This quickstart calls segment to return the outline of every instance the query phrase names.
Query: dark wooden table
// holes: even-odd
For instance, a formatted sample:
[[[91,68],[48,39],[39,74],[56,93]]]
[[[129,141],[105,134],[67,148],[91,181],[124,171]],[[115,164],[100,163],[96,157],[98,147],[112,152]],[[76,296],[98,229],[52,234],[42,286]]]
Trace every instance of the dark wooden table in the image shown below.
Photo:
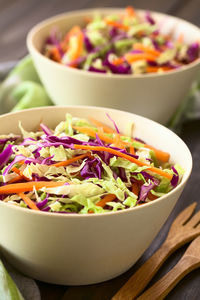
[[[0,62],[17,60],[23,57],[27,52],[25,39],[28,31],[36,23],[46,18],[62,12],[79,9],[97,7],[110,7],[114,6],[119,7],[123,7],[127,5],[132,5],[137,8],[154,10],[166,13],[183,18],[199,26],[200,24],[199,0],[135,0],[131,1],[125,0],[103,0],[99,1],[95,0],[78,0],[74,1],[60,0],[0,0]],[[192,153],[194,164],[192,175],[184,191],[172,213],[156,238],[137,263],[128,271],[124,274],[114,279],[104,283],[87,286],[74,286],[76,287],[52,285],[40,282],[37,282],[41,292],[41,300],[109,300],[116,292],[127,280],[161,244],[166,236],[168,230],[171,223],[174,218],[181,210],[194,201],[198,202],[198,209],[200,209],[200,198],[199,194],[200,180],[200,119],[199,121],[185,122],[180,135],[189,147]],[[196,300],[200,299],[200,270],[198,269],[185,277],[167,297],[168,300],[175,300],[179,299]],[[152,283],[158,280],[176,264],[185,251],[185,246],[170,257],[152,281]]]

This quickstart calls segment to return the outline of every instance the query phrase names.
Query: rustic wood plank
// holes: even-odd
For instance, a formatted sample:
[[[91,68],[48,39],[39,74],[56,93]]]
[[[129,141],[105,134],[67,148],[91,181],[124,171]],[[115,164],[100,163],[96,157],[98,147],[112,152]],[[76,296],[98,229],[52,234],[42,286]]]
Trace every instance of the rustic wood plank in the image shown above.
[[[43,282],[37,282],[38,285],[40,289],[41,296],[41,300],[56,300],[61,299],[66,291],[67,287],[65,286],[50,284]]]

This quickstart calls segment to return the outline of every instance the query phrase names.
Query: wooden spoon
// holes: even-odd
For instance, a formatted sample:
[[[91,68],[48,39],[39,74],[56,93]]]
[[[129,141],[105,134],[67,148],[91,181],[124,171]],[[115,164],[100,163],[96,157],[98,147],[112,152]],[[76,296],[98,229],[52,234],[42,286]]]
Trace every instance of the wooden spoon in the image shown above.
[[[132,300],[136,298],[142,292],[153,277],[157,272],[162,265],[171,254],[176,250],[188,242],[189,242],[195,238],[200,234],[200,226],[196,227],[200,220],[200,211],[195,214],[190,220],[190,218],[196,207],[196,203],[193,203],[184,210],[178,215],[174,221],[171,226],[167,237],[165,241],[159,249],[146,261],[117,293],[113,296],[111,300]]]
[[[172,269],[164,276],[150,288],[140,296],[137,300],[161,300],[165,298],[168,294],[177,284],[180,280],[190,272],[200,267],[200,236],[193,241],[187,249],[185,253],[182,257],[180,261],[176,264],[174,268]]]

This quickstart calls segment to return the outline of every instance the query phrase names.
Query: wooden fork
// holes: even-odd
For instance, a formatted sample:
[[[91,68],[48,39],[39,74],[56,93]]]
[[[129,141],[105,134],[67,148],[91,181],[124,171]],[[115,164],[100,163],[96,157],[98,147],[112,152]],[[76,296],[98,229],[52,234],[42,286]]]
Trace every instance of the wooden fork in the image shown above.
[[[113,296],[111,300],[132,300],[136,298],[142,292],[153,277],[162,265],[171,254],[179,248],[185,244],[189,242],[195,238],[200,234],[200,224],[198,225],[200,221],[200,210],[191,218],[192,214],[194,211],[197,204],[196,202],[189,206],[178,215],[172,224],[169,231],[167,238],[159,249],[146,261],[117,293]]]
[[[172,269],[164,276],[138,298],[136,299],[139,300],[161,300],[165,298],[168,294],[177,284],[180,280],[190,272],[200,267],[200,236],[199,236],[191,243],[182,257],[173,269]]]

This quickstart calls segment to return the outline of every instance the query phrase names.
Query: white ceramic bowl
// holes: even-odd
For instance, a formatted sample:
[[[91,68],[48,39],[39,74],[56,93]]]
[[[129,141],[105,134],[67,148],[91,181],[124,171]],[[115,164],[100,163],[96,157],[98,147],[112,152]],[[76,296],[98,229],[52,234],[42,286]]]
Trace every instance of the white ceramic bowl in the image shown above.
[[[60,32],[67,32],[73,25],[78,24],[83,26],[85,16],[92,16],[96,10],[104,14],[108,14],[112,12],[122,12],[122,9],[94,9],[78,11],[58,15],[36,25],[29,33],[27,39],[27,46],[33,58],[36,68],[43,83],[47,91],[54,102],[59,105],[91,105],[115,108],[139,114],[164,124],[169,120],[188,91],[200,68],[200,59],[178,70],[167,72],[163,74],[132,75],[102,74],[80,70],[64,66],[49,59],[41,54],[45,40],[53,27],[57,27]],[[161,32],[168,33],[174,29],[174,36],[175,40],[181,33],[184,33],[184,38],[186,43],[191,43],[200,39],[200,29],[197,27],[183,20],[170,16],[158,13],[152,13],[153,17],[161,24]],[[142,14],[145,11],[138,11]]]
[[[53,128],[59,122],[64,119],[67,111],[74,116],[86,118],[91,115],[105,123],[109,123],[105,113],[107,112],[117,123],[121,132],[123,132],[128,121],[134,121],[135,125],[134,135],[141,138],[150,144],[171,154],[171,162],[177,162],[186,170],[181,182],[174,190],[159,199],[138,207],[121,211],[102,214],[74,215],[67,215],[39,212],[22,208],[0,201],[0,249],[11,263],[24,273],[34,278],[51,283],[74,285],[90,284],[104,281],[112,278],[126,271],[135,263],[150,244],[163,225],[172,210],[182,191],[190,175],[192,167],[192,160],[190,152],[182,140],[170,130],[155,122],[137,115],[126,112],[111,109],[81,106],[49,107],[32,109],[0,116],[0,133],[19,133],[18,126],[19,119],[26,130],[34,130],[41,121]]]

